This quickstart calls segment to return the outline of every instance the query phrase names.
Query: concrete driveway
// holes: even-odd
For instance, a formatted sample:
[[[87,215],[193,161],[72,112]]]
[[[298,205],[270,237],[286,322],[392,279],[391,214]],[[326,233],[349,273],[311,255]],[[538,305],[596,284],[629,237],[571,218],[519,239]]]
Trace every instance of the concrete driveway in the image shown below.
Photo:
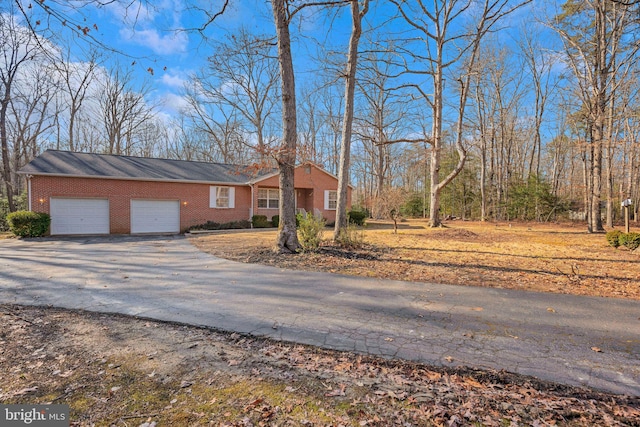
[[[634,301],[383,280],[284,270],[223,260],[201,252],[184,237],[118,237],[105,237],[0,241],[0,302],[33,305],[44,305],[103,312],[119,313],[253,334],[329,348],[418,361],[437,365],[500,369],[572,385],[581,385],[617,393],[640,395],[640,301]]]

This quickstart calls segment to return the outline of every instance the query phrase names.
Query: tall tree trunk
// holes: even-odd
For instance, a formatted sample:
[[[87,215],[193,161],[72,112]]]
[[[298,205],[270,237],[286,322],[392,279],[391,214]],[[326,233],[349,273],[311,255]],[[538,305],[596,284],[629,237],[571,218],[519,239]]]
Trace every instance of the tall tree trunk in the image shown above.
[[[429,223],[430,227],[437,227],[441,225],[441,221],[439,213],[440,205],[440,194],[441,190],[440,183],[440,154],[443,142],[442,137],[443,92],[442,46],[438,45],[438,50],[436,58],[436,69],[433,79],[434,83],[433,114],[432,143],[430,157],[430,210]]]
[[[481,147],[481,161],[480,182],[481,204],[481,222],[485,222],[487,219],[487,207],[486,184],[486,164],[487,160],[486,151],[486,140],[484,136],[481,136],[482,140]]]
[[[295,78],[292,60],[288,13],[286,0],[271,0],[276,27],[278,43],[278,58],[280,67],[281,81],[282,110],[283,128],[283,146],[277,157],[278,168],[280,173],[279,177],[280,193],[279,208],[280,220],[276,248],[281,253],[295,253],[300,247],[297,235],[295,216],[295,197],[294,176],[296,155],[297,133],[297,125],[295,87]]]
[[[10,212],[14,212],[16,209],[15,202],[13,196],[13,188],[11,178],[11,166],[8,146],[7,123],[7,113],[9,104],[10,94],[9,86],[8,85],[5,91],[4,98],[0,104],[0,143],[2,155],[2,165],[3,163],[2,175],[5,185],[7,199]]]
[[[597,76],[596,80],[595,95],[595,114],[593,126],[592,165],[591,174],[592,172],[591,203],[591,220],[589,227],[589,232],[599,232],[604,231],[601,213],[602,173],[603,147],[605,135],[605,117],[607,110],[606,90],[608,73],[606,65],[607,56],[606,47],[606,37],[607,37],[605,17],[605,0],[598,0],[595,23],[596,33],[596,60],[594,70]]]
[[[338,239],[340,235],[346,229],[348,220],[346,211],[348,191],[350,163],[350,154],[355,97],[356,76],[358,53],[358,46],[362,31],[361,21],[363,16],[368,12],[368,0],[364,0],[363,8],[360,12],[359,0],[351,0],[352,26],[352,30],[349,45],[345,87],[345,105],[342,132],[342,141],[340,153],[340,161],[338,173],[338,183],[337,202],[334,235],[334,239]]]
[[[584,191],[583,198],[585,216],[590,231],[591,217],[592,212],[591,207],[591,190],[592,184],[591,159],[592,143],[587,143],[585,139],[585,143],[581,151],[583,178]]]
[[[615,97],[616,93],[613,90],[608,106],[606,140],[606,223],[607,227],[612,228],[613,224],[614,209],[613,202],[613,188],[614,184],[613,175],[613,168],[614,144],[613,139],[614,131]],[[612,81],[615,82],[615,75]]]

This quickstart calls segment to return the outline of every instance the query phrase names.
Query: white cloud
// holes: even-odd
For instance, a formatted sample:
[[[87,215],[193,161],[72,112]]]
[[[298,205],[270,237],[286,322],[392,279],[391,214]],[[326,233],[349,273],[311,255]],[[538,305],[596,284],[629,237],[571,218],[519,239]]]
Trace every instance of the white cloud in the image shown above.
[[[162,55],[168,55],[186,52],[188,45],[188,37],[186,33],[173,31],[164,35],[156,29],[133,30],[127,28],[124,28],[119,31],[123,38],[135,44],[151,49],[154,53]]]
[[[151,23],[156,15],[156,8],[149,8],[140,2],[135,0],[125,4],[118,2],[110,2],[104,8],[115,17],[117,21],[122,22],[125,26],[144,25]]]
[[[164,111],[172,117],[175,113],[180,111],[189,107],[189,103],[185,97],[174,93],[167,93],[162,96],[162,103]]]
[[[181,76],[168,72],[163,74],[161,81],[164,85],[174,88],[183,88],[187,80]]]

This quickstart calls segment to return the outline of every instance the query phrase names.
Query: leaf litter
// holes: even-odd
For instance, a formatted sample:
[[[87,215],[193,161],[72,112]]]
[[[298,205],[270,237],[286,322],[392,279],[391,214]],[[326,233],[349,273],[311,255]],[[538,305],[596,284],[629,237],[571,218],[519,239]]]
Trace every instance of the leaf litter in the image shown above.
[[[0,400],[4,403],[54,403],[71,405],[71,426],[213,425],[220,426],[550,426],[640,426],[640,397],[623,396],[555,384],[501,371],[430,367],[422,364],[364,356],[187,326],[122,316],[59,309],[0,305],[0,370],[3,374],[0,386]],[[65,378],[54,372],[69,372]]]

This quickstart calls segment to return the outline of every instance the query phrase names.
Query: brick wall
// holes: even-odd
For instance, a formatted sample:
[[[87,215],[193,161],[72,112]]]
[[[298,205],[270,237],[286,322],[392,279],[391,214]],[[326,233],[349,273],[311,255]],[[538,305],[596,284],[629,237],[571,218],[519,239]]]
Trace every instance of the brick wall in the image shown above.
[[[106,179],[33,176],[31,180],[31,203],[32,211],[50,213],[49,198],[54,197],[79,198],[95,198],[108,199],[110,206],[110,229],[112,234],[130,234],[130,200],[136,199],[179,200],[181,205],[180,226],[182,232],[191,226],[211,221],[222,223],[246,219],[250,220],[251,190],[249,186],[237,186],[235,192],[235,209],[209,208],[210,184],[136,181],[130,180],[114,180]]]
[[[309,164],[304,164],[296,167],[294,176],[295,188],[299,191],[297,203],[299,207],[304,207],[307,211],[312,212],[316,209],[320,210],[324,218],[329,222],[335,222],[335,210],[324,210],[324,190],[337,190],[338,183],[336,178],[313,165]],[[276,175],[256,183],[255,188],[254,203],[256,214],[265,215],[269,218],[278,214],[278,211],[273,209],[257,209],[258,203],[257,197],[259,188],[279,188],[279,176]],[[348,192],[348,201],[347,205],[351,206],[351,190],[349,187]]]

